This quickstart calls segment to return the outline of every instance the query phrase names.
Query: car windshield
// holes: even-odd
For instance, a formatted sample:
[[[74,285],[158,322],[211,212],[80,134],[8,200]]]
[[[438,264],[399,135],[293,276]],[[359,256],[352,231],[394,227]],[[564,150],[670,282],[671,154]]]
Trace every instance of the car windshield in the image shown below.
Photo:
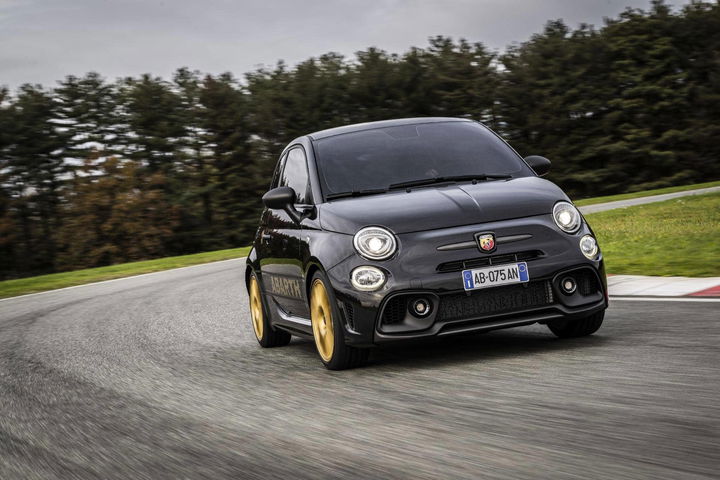
[[[326,196],[341,193],[383,190],[393,185],[427,179],[460,177],[484,179],[501,178],[505,176],[519,177],[532,175],[530,169],[511,148],[487,128],[475,122],[438,122],[432,123],[394,126],[342,134],[315,141],[316,159],[323,190]]]

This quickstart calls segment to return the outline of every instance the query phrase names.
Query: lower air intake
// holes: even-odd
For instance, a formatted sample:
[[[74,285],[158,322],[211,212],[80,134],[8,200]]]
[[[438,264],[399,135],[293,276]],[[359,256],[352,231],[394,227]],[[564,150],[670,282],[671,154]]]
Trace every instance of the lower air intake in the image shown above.
[[[513,285],[489,288],[476,291],[469,295],[463,293],[444,296],[441,297],[437,320],[442,321],[447,321],[476,318],[497,314],[524,310],[530,308],[546,306],[553,303],[552,289],[550,281],[535,281],[524,285]]]

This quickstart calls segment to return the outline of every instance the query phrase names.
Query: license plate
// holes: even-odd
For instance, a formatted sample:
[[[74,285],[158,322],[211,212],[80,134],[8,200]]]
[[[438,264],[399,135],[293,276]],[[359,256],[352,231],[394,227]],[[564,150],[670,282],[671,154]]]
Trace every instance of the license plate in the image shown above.
[[[526,261],[513,264],[508,264],[478,269],[466,270],[462,272],[464,288],[467,291],[509,284],[524,283],[529,281],[529,275]]]

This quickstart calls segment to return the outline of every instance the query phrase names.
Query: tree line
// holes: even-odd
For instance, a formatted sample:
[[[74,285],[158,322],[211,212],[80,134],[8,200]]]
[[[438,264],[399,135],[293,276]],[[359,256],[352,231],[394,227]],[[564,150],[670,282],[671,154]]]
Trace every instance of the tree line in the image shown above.
[[[246,245],[252,240],[265,191],[280,150],[292,137],[343,124],[411,116],[462,116],[480,120],[503,135],[522,155],[541,154],[554,161],[550,178],[576,197],[616,193],[720,178],[720,5],[696,1],[677,11],[655,0],[648,11],[629,9],[597,29],[584,24],[573,30],[559,20],[548,22],[543,32],[498,54],[480,44],[441,36],[431,38],[427,46],[396,55],[373,47],[347,58],[332,52],[290,67],[283,63],[251,72],[238,79],[231,74],[207,75],[181,67],[169,80],[149,75],[108,81],[96,73],[67,77],[52,89],[26,83],[15,92],[0,88],[0,279]]]

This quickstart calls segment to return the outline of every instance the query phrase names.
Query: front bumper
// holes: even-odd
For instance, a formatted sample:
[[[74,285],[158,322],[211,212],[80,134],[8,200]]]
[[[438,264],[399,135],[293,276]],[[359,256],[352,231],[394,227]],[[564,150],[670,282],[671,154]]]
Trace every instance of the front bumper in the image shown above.
[[[398,235],[400,246],[397,256],[383,262],[370,262],[356,255],[351,256],[328,271],[345,323],[345,337],[348,344],[363,346],[438,336],[484,331],[549,321],[562,318],[571,319],[588,316],[607,307],[607,288],[602,256],[590,261],[579,252],[579,238],[592,231],[585,225],[573,236],[559,231],[549,215],[496,222],[491,224],[465,226]],[[521,259],[527,262],[531,283],[478,290],[468,294],[463,289],[461,270],[488,263],[488,257],[498,260],[495,264],[508,263]],[[359,292],[352,287],[349,280],[351,270],[360,265],[374,265],[384,270],[389,279],[378,292]],[[476,247],[453,250],[438,250],[438,246],[461,243],[473,239],[473,233],[491,231],[498,237],[516,237],[522,240],[498,245],[496,251],[489,255],[480,252]],[[430,299],[433,307],[430,315],[419,320],[403,310],[401,298],[410,299],[418,297]],[[583,294],[566,295],[560,290],[559,280],[572,271],[593,284],[586,287]]]

